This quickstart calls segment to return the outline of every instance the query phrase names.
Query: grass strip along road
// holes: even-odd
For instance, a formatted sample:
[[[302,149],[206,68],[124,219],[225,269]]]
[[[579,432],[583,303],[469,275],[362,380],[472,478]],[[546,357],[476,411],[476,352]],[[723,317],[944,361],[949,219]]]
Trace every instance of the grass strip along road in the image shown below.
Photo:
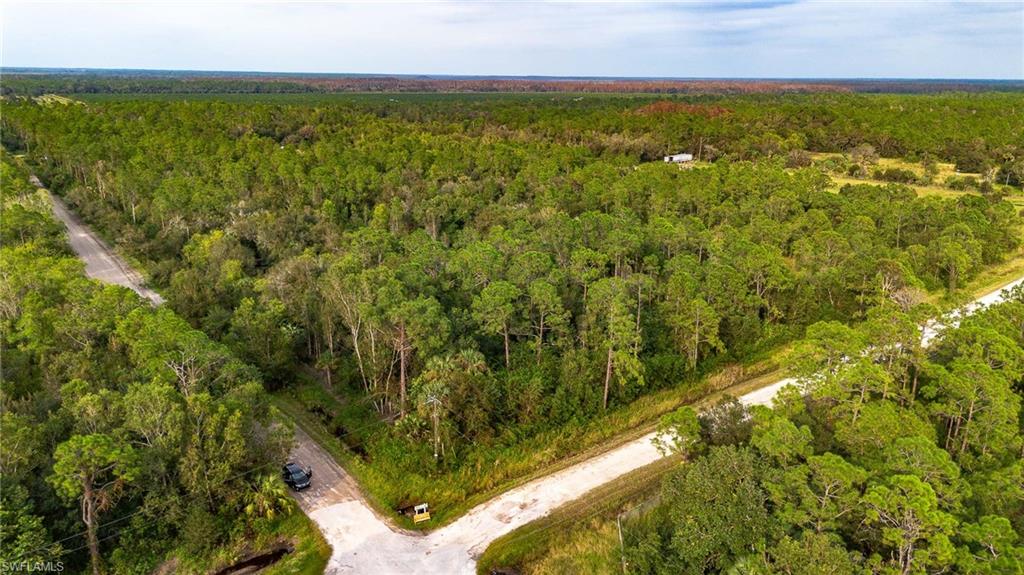
[[[327,573],[476,573],[476,561],[492,541],[532,522],[546,517],[555,510],[618,478],[659,461],[664,457],[652,442],[657,433],[652,432],[602,454],[514,488],[472,509],[465,515],[442,528],[426,534],[398,530],[380,518],[357,493],[350,499],[315,509],[310,515],[323,531],[333,550],[327,569]],[[796,383],[792,378],[786,378],[740,396],[740,401],[747,405],[770,405],[776,394],[785,386]],[[1002,301],[1004,297],[1001,289],[984,295],[971,304],[949,315],[947,322],[950,326],[962,315]],[[924,341],[931,341],[939,330],[940,323],[932,323],[923,332]],[[1009,289],[1024,282],[1023,277],[1003,287]]]

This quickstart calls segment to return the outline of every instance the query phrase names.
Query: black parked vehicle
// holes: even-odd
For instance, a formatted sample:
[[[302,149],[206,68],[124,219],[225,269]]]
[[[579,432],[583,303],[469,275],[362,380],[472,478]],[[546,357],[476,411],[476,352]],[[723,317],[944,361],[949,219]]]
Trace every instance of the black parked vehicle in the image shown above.
[[[300,491],[311,486],[312,470],[308,466],[304,469],[297,464],[289,461],[282,469],[282,475],[285,483],[296,491]]]

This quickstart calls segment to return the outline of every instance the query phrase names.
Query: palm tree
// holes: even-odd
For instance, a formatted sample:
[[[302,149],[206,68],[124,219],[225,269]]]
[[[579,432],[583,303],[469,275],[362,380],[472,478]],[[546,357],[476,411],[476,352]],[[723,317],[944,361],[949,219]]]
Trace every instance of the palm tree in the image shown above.
[[[461,377],[478,375],[487,371],[486,360],[480,352],[475,350],[463,350],[455,354],[431,358],[417,381],[417,407],[420,415],[431,419],[434,441],[434,453],[435,459],[444,454],[446,438],[442,438],[442,432],[447,426],[444,421],[451,412],[450,394]]]
[[[461,371],[463,373],[470,375],[476,375],[481,374],[487,371],[486,361],[483,355],[479,351],[472,349],[464,349],[454,356],[454,361]]]
[[[247,516],[254,519],[264,519],[273,520],[280,511],[286,516],[292,509],[285,485],[276,475],[264,475],[257,479],[244,496],[245,504],[244,511]]]

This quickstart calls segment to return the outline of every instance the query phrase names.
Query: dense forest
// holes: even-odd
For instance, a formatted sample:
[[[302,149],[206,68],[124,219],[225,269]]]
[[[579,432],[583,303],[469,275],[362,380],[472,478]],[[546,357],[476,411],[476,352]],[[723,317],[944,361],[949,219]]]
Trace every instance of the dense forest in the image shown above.
[[[784,395],[774,410],[758,407],[751,411],[729,401],[699,416],[687,408],[665,419],[664,428],[673,439],[671,446],[691,459],[664,478],[657,507],[626,527],[626,558],[631,573],[699,574],[708,572],[801,574],[920,573],[1010,574],[1024,572],[1024,421],[1021,410],[1024,363],[1024,291],[1018,288],[1009,301],[967,319],[956,329],[948,330],[934,349],[923,352],[914,322],[896,310],[878,310],[859,330],[831,322],[812,325],[794,360],[802,387]]]
[[[52,476],[41,499],[3,488],[25,520],[58,526],[22,548],[44,547],[71,529],[83,486],[59,479],[82,452],[107,476],[90,517],[95,525],[118,504],[120,491],[136,485],[132,508],[165,518],[168,536],[190,545],[223,537],[251,527],[245,497],[263,466],[282,459],[286,443],[271,420],[268,393],[296,400],[352,449],[364,487],[391,508],[426,499],[442,511],[529,471],[535,439],[545,433],[567,438],[655,391],[690,386],[725,363],[746,361],[800,338],[817,322],[878,324],[880,316],[911,325],[931,313],[935,294],[954,293],[986,266],[1003,260],[1020,246],[1019,215],[1003,196],[1019,188],[1024,172],[1024,99],[1014,94],[871,95],[818,94],[642,99],[618,97],[350,98],[296,104],[243,100],[8,101],[2,123],[4,145],[23,154],[47,184],[145,269],[170,306],[150,311],[127,292],[86,282],[20,175],[5,167],[3,292],[5,436],[45,442],[26,450],[5,448],[3,466],[21,484]],[[878,393],[893,405],[848,422],[816,403],[786,416],[808,429],[807,449],[777,465],[796,464],[831,449],[868,471],[870,451],[846,452],[840,422],[868,442],[894,421],[927,439],[926,424],[955,416],[927,410],[942,403],[939,369],[953,369],[953,359],[914,364],[894,359]],[[838,192],[806,151],[847,153],[850,166],[869,173],[878,154],[926,163],[940,157],[986,179],[985,193],[921,198],[905,184],[843,186]],[[769,491],[768,460],[742,439],[711,444],[706,464],[764,466],[764,481],[741,489]],[[159,544],[151,536],[120,540],[112,558],[126,572],[142,546]],[[1004,467],[1017,445],[983,456],[971,442],[950,456],[986,459],[985,473]],[[652,558],[663,551],[653,534],[634,561],[671,572]],[[662,154],[691,150],[700,160],[690,169],[660,161]],[[651,529],[670,538],[676,514]],[[963,518],[988,504],[964,498]],[[798,537],[797,519],[778,524]],[[1013,514],[996,506],[975,516]],[[757,532],[750,541],[782,541]]]
[[[278,466],[292,444],[291,430],[275,420],[258,371],[235,358],[225,346],[212,340],[166,308],[152,309],[127,289],[85,279],[80,261],[69,252],[62,226],[51,216],[49,199],[28,183],[27,174],[5,152],[1,163],[3,188],[0,263],[0,317],[3,329],[3,412],[0,416],[0,467],[4,485],[0,494],[0,559],[8,566],[46,561],[80,572],[91,560],[92,572],[147,573],[171,551],[178,550],[182,571],[190,570],[190,559],[203,566],[210,553],[242,534],[272,534],[280,527],[279,519],[295,510],[277,479]]]

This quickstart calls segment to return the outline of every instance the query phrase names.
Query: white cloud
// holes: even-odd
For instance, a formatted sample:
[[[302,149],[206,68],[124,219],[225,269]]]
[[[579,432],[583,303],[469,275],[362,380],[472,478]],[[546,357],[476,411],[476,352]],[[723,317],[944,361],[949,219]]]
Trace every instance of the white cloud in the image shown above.
[[[709,3],[505,2],[428,3],[230,2],[148,2],[6,3],[3,8],[3,65],[10,66],[202,69],[316,72],[555,75],[771,77],[1024,77],[1024,5],[902,1]]]

